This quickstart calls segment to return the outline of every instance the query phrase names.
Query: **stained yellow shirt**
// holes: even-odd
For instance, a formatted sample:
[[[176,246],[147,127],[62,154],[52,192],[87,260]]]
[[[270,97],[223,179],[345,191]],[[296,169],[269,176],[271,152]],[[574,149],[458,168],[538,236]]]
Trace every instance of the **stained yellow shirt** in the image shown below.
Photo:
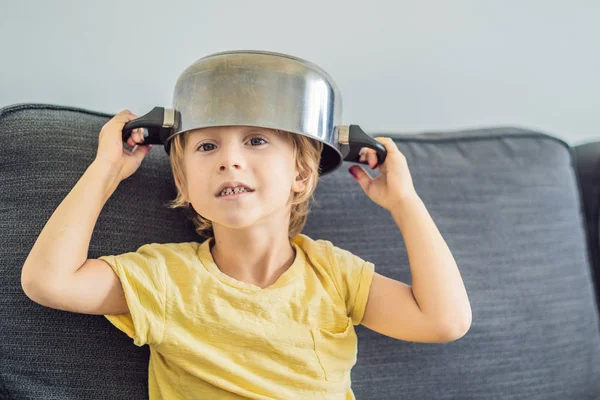
[[[357,338],[354,328],[362,320],[374,272],[374,265],[326,240],[314,240],[301,233],[291,241],[296,251],[294,262],[270,287],[263,288],[237,280],[221,272],[215,263],[209,248],[209,242],[159,243],[144,244],[134,252],[98,257],[110,265],[120,279],[129,309],[125,314],[104,316],[114,325],[129,336],[137,346],[150,345],[148,386],[150,400],[165,399],[353,399],[350,371],[357,359]]]

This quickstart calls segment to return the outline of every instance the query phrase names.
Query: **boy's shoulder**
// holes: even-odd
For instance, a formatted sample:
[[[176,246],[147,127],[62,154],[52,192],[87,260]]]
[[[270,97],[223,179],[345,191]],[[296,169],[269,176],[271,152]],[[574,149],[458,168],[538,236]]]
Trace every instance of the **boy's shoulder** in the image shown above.
[[[355,257],[355,255],[349,251],[336,245],[332,241],[325,239],[314,239],[304,234],[299,234],[294,240],[309,258],[313,259],[314,258],[327,260],[329,264],[339,264],[342,260]]]
[[[298,234],[293,241],[307,253],[312,252],[329,252],[332,247],[335,247],[331,241],[324,239],[314,239],[305,234]]]
[[[357,264],[361,264],[365,262],[365,260],[356,254],[335,244],[331,241],[326,239],[314,239],[304,234],[300,234],[295,240],[296,242],[310,258],[312,256],[320,258],[326,258],[332,265],[345,265],[349,263]]]
[[[305,234],[299,234],[294,240],[297,244],[305,250],[309,250],[324,251],[329,253],[333,255],[339,252],[346,252],[348,251],[338,246],[331,241],[326,239],[314,239],[309,236]]]
[[[144,244],[143,246],[152,246],[156,247],[173,248],[177,249],[182,248],[196,247],[196,248],[202,244],[202,242],[191,241],[189,242],[168,242],[160,243],[156,242]]]
[[[186,255],[191,253],[194,254],[198,251],[198,247],[202,244],[199,242],[190,241],[192,242],[172,242],[160,243],[156,242],[148,243],[142,245],[137,248],[136,252],[144,254],[153,255],[167,254],[178,255]]]

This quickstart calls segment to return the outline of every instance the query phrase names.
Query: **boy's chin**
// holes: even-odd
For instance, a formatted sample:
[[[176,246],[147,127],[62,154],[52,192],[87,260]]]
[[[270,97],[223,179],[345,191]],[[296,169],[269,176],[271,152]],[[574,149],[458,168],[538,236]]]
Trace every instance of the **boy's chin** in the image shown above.
[[[256,218],[249,218],[245,217],[243,218],[220,218],[212,220],[213,227],[217,226],[217,230],[219,227],[222,228],[232,230],[234,229],[237,230],[247,229],[251,227],[256,225]]]

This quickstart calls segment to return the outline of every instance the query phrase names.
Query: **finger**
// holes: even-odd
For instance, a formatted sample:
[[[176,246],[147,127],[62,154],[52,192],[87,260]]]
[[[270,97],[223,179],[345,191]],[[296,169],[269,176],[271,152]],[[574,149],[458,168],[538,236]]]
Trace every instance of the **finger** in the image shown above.
[[[135,130],[131,132],[129,138],[130,139],[136,144],[144,143],[142,142],[144,141],[142,135],[136,130]]]
[[[128,110],[125,110],[121,111],[115,115],[114,114],[113,120],[125,121],[135,118],[134,114],[130,111]]]
[[[132,120],[137,118],[137,115],[133,114],[131,111],[127,110],[123,110],[114,116],[109,122],[114,122],[118,124],[124,124]]]
[[[368,164],[371,169],[373,169],[376,167],[377,163],[377,158],[376,154],[374,150],[372,150],[368,152]]]
[[[398,150],[398,148],[394,141],[391,138],[387,137],[376,137],[378,138],[374,138],[383,145],[388,152],[391,151]]]
[[[378,162],[377,157],[376,151],[374,149],[368,148],[365,147],[360,150],[359,154],[362,154],[359,158],[359,162],[366,162],[369,166],[372,169],[376,168]]]
[[[372,180],[371,176],[360,166],[356,165],[351,165],[348,170],[352,174],[354,178],[359,184],[365,193],[366,193],[367,188]]]
[[[131,154],[136,158],[138,163],[141,163],[149,151],[152,146],[150,145],[137,145],[133,150],[132,148]]]
[[[126,115],[124,116],[130,116],[134,118],[137,118],[137,115],[132,112],[131,110],[127,109],[123,110],[118,114]]]
[[[359,162],[368,162],[370,155],[374,150],[367,147],[363,147],[359,152]]]
[[[127,143],[131,146],[144,143],[144,139],[143,134],[140,133],[138,129],[134,129],[131,133],[128,139],[127,138]]]
[[[119,113],[111,119],[103,126],[102,131],[106,130],[109,131],[122,131],[125,124],[132,120],[136,118],[134,115]],[[133,136],[133,132],[129,136]]]
[[[394,141],[392,138],[386,137],[379,137],[375,139],[377,140],[383,144],[388,154],[389,153],[393,153],[394,157],[398,157],[402,159],[405,158],[404,154],[401,152],[398,146]]]
[[[135,138],[138,143],[142,143],[144,142],[144,138],[142,133],[141,133],[140,129],[136,129],[135,134]]]
[[[367,148],[364,147],[360,149],[358,154],[359,156],[359,160],[357,161],[362,162],[364,161],[364,159],[365,149]]]
[[[136,142],[135,141],[133,131],[132,134],[127,138],[126,143],[131,147],[135,146]]]

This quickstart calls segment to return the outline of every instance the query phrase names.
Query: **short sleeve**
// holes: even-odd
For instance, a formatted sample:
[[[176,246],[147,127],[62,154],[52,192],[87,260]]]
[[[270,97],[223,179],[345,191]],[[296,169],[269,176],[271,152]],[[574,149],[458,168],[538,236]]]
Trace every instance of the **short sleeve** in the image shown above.
[[[358,325],[362,322],[375,270],[375,266],[372,262],[366,261],[354,254],[348,251],[331,244],[329,247],[331,254],[332,268],[339,286],[338,289],[345,301],[348,315],[352,320],[354,325]]]
[[[97,258],[108,263],[119,278],[123,289],[129,310],[127,313],[116,315],[104,315],[111,323],[134,340],[134,344],[141,347],[146,344],[158,345],[162,338],[165,323],[166,283],[166,264],[164,263],[156,244],[142,246],[135,251],[118,255],[101,256]]]

